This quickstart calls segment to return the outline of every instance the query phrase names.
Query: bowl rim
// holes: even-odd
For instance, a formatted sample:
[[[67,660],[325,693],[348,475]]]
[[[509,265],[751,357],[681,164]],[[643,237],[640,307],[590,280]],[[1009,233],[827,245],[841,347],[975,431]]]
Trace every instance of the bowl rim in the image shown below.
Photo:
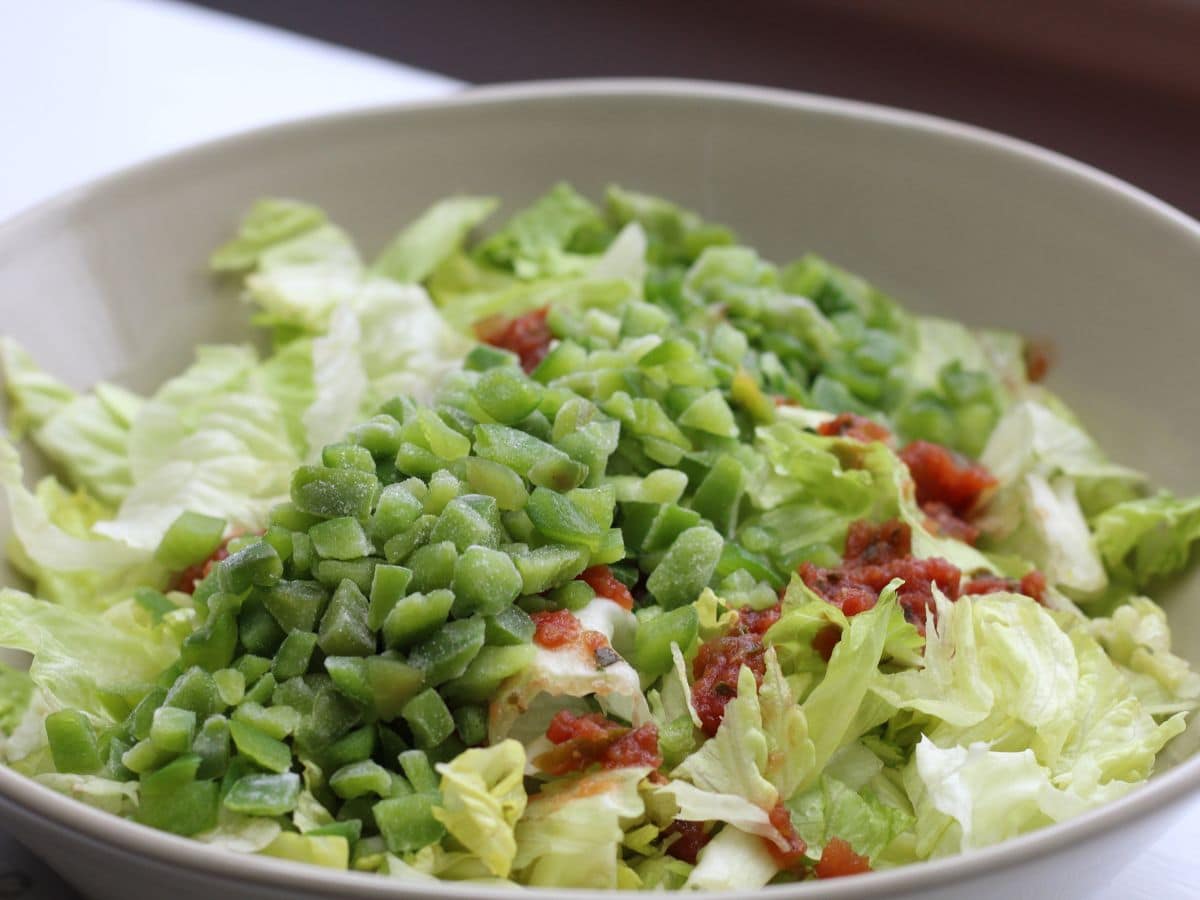
[[[937,116],[869,103],[783,89],[713,81],[649,78],[598,78],[536,81],[474,87],[437,98],[379,104],[277,122],[184,147],[127,166],[54,195],[0,223],[0,243],[59,212],[108,191],[198,159],[265,139],[300,135],[390,119],[429,109],[460,109],[551,101],[580,97],[619,99],[707,100],[773,108],[785,113],[822,115],[922,133],[972,149],[989,151],[1044,168],[1107,195],[1192,237],[1200,249],[1200,222],[1151,194],[1090,165],[1023,140]],[[370,873],[324,869],[260,856],[240,854],[147,827],[83,804],[0,765],[0,801],[19,807],[24,815],[46,819],[51,826],[77,833],[90,842],[198,873],[279,889],[322,890],[333,896],[379,898],[440,896],[448,898],[507,897],[509,889],[469,883],[400,881]],[[721,894],[726,897],[877,898],[903,891],[939,888],[1055,853],[1182,801],[1200,789],[1199,755],[1182,762],[1120,799],[1071,819],[984,849],[849,879],[797,883]],[[549,889],[577,900],[612,897],[610,890]]]

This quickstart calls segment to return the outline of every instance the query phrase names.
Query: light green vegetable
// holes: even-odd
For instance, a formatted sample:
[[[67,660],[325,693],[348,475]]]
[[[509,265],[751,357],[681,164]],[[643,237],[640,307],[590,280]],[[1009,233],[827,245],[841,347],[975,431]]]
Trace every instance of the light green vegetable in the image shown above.
[[[0,666],[0,761],[53,789],[109,812],[227,849],[413,882],[606,890],[747,889],[808,879],[835,837],[881,870],[980,847],[1071,817],[1127,793],[1188,749],[1173,741],[1200,703],[1200,675],[1174,650],[1165,612],[1142,594],[1185,567],[1200,535],[1200,501],[1153,493],[1145,476],[1110,460],[1061,401],[1027,377],[1021,336],[913,314],[860,278],[812,254],[777,266],[698,213],[653,196],[610,187],[601,206],[560,184],[478,241],[471,234],[497,207],[490,197],[454,196],[430,206],[367,265],[348,234],[314,207],[281,198],[259,201],[210,264],[251,307],[270,340],[198,347],[193,361],[144,399],[110,384],[80,393],[49,376],[10,338],[0,337],[10,432],[0,437],[0,490],[12,521],[9,558],[29,592],[0,587],[0,646],[32,655],[28,672]],[[58,473],[31,486],[11,437],[28,438]],[[679,823],[696,823],[710,839],[694,863],[672,856]],[[910,471],[906,444],[919,439],[952,451]]]

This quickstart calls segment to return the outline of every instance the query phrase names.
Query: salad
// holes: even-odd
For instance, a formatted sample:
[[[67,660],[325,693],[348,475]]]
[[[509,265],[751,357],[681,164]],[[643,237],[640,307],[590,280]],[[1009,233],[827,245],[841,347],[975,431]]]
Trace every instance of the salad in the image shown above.
[[[11,338],[0,343],[11,438],[0,438],[0,482],[13,523],[10,558],[28,584],[0,589],[0,646],[29,654],[31,665],[0,670],[0,755],[11,769],[108,813],[224,848],[411,881],[627,889],[738,889],[885,869],[979,848],[1074,816],[1137,788],[1200,700],[1200,678],[1172,649],[1165,613],[1144,593],[1186,563],[1200,532],[1200,501],[1154,491],[1140,473],[1110,461],[1062,402],[1039,383],[1047,356],[1020,336],[912,314],[870,284],[814,255],[777,267],[723,228],[660,198],[612,187],[600,205],[561,184],[477,241],[495,200],[460,195],[433,205],[369,263],[321,210],[296,201],[260,200],[210,261],[217,277],[237,286],[271,346],[199,346],[191,366],[146,397],[109,383],[80,394],[49,375]],[[13,442],[26,438],[58,472],[29,485]]]

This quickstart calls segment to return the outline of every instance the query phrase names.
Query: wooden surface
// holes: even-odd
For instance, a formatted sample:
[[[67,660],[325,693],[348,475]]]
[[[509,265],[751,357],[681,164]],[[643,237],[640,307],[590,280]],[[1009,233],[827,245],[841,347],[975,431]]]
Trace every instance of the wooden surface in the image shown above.
[[[1200,4],[1191,0],[745,0],[734,3],[706,0],[317,0],[198,0],[207,5],[476,83],[573,76],[628,75],[686,76],[766,84],[878,102],[946,116],[1026,138],[1106,169],[1200,216]]]

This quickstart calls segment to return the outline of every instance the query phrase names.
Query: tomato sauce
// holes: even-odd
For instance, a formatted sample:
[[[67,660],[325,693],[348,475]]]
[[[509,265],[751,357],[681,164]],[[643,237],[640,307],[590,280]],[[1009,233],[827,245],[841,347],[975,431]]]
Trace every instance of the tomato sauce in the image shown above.
[[[534,642],[547,649],[556,649],[575,642],[579,639],[582,633],[582,627],[578,619],[567,610],[535,612],[531,617],[535,624]]]
[[[518,356],[525,372],[532,372],[548,353],[553,336],[547,321],[549,306],[515,317],[491,316],[474,324],[476,335],[485,343],[513,352]]]
[[[1047,586],[1045,576],[1037,570],[1033,570],[1019,579],[1009,579],[987,574],[974,577],[962,586],[962,594],[978,595],[999,592],[1010,592],[1019,593],[1030,597],[1040,604],[1044,604],[1045,592]]]
[[[855,853],[848,841],[835,837],[830,839],[824,848],[820,860],[813,869],[817,878],[822,879],[867,873],[872,871],[869,858]]]
[[[878,441],[890,444],[892,440],[892,434],[888,428],[866,417],[852,413],[844,412],[817,427],[817,433],[823,436],[832,436],[847,437],[865,443]]]
[[[793,869],[803,864],[807,847],[806,842],[795,832],[790,813],[785,805],[781,801],[769,813],[769,820],[786,843],[786,848],[781,848],[773,841],[763,839],[773,859],[783,869]]]
[[[901,451],[900,456],[912,475],[916,490],[916,500],[928,518],[932,531],[973,544],[979,538],[979,530],[969,522],[969,516],[986,490],[996,485],[996,479],[980,464],[971,462],[943,446],[925,441],[915,441]]]
[[[738,609],[738,629],[744,633],[762,636],[781,618],[782,608],[781,602],[762,610],[753,610],[748,608]]]
[[[701,849],[708,844],[712,837],[711,832],[705,829],[705,823],[681,820],[676,820],[662,832],[662,838],[669,838],[675,835],[679,836],[667,846],[666,853],[673,857],[694,865],[697,861],[698,855]]]
[[[799,575],[809,588],[850,617],[873,607],[883,589],[895,578],[904,579],[897,596],[907,618],[920,630],[924,629],[926,611],[932,603],[934,583],[950,599],[956,599],[960,593],[961,571],[955,566],[942,558],[916,559],[911,553],[911,528],[906,524],[894,520],[877,525],[863,520],[853,523],[848,532],[843,563],[839,568],[827,569],[805,562],[799,568]],[[829,634],[817,633],[822,647],[813,646],[831,652],[837,641]]]
[[[701,645],[693,663],[694,684],[692,688],[693,704],[701,721],[702,730],[710,737],[716,734],[724,715],[725,708],[729,701],[737,695],[738,677],[743,664],[748,666],[760,685],[765,673],[765,649],[759,636],[754,634],[731,634],[711,640]]]
[[[1043,340],[1030,339],[1025,342],[1024,353],[1024,360],[1027,377],[1029,381],[1036,383],[1043,381],[1052,367],[1055,360],[1055,348],[1049,341]]]
[[[561,710],[551,721],[546,732],[547,739],[557,746],[534,759],[534,765],[547,774],[558,776],[583,771],[597,764],[606,769],[611,769],[647,765],[656,768],[662,765],[662,758],[658,748],[657,726],[649,724],[634,729],[612,721],[597,713],[577,715],[568,710]]]
[[[193,594],[198,584],[207,577],[218,563],[229,556],[227,548],[228,538],[213,553],[208,559],[201,563],[195,564],[184,569],[179,572],[174,590],[189,594]]]
[[[1044,602],[1046,579],[1040,572],[1032,571],[1018,581],[988,574],[979,575],[964,581],[960,569],[943,558],[918,559],[912,556],[911,527],[895,520],[879,524],[859,520],[849,527],[842,566],[835,568],[824,568],[805,562],[798,569],[799,576],[810,589],[850,617],[875,606],[884,588],[896,577],[904,580],[898,591],[898,600],[908,620],[924,633],[927,612],[932,609],[934,584],[952,602],[964,594],[983,594],[999,591],[1011,591],[1027,595],[1040,603]],[[812,646],[827,662],[841,636],[837,626],[830,625],[815,634]]]
[[[612,570],[606,565],[598,565],[586,569],[578,576],[578,580],[584,581],[595,591],[598,596],[611,600],[626,610],[633,610],[633,598],[631,593],[625,585],[613,575]]]

